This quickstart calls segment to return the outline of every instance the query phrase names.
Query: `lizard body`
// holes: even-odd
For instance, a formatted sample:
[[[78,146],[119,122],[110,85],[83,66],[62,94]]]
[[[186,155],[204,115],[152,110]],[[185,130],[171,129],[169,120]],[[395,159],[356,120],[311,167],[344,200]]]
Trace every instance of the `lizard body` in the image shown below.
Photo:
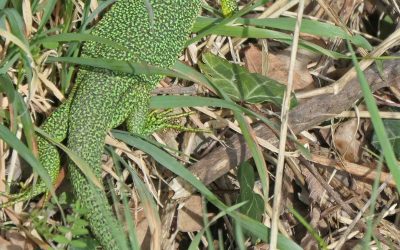
[[[61,105],[45,122],[42,126],[43,131],[50,135],[55,141],[60,142],[67,138],[68,147],[75,152],[88,163],[98,179],[101,180],[101,156],[107,131],[126,121],[128,130],[133,133],[144,135],[150,133],[147,122],[150,94],[162,77],[158,75],[135,75],[84,66],[80,68],[76,79],[75,86],[66,102]],[[94,28],[91,33],[96,36],[109,39],[125,46],[128,50],[119,50],[110,46],[89,41],[83,45],[81,57],[101,58],[123,60],[133,62],[141,62],[169,69],[175,62],[182,50],[196,18],[200,12],[201,0],[118,0],[104,16]],[[119,230],[118,222],[113,214],[104,192],[92,187],[86,178],[72,161],[68,166],[68,172],[75,194],[82,204],[89,212],[87,216],[91,229],[98,240],[105,249],[119,249],[109,229]],[[49,174],[54,182],[59,172],[60,161],[57,149],[43,138],[38,136],[39,157],[40,161]],[[22,201],[46,191],[46,187],[43,182],[39,182],[34,188],[15,196],[11,203],[1,204],[2,207]]]
[[[162,77],[157,75],[132,75],[88,68],[84,68],[79,71],[77,78],[78,88],[71,105],[68,136],[68,147],[79,154],[84,160],[90,164],[96,175],[100,180],[101,176],[100,158],[103,151],[105,135],[109,129],[117,126],[126,120],[129,132],[142,134],[146,124],[146,120],[151,92]],[[143,62],[153,65],[168,68],[172,66],[182,49],[193,24],[200,11],[200,2],[191,0],[156,0],[150,1],[153,14],[152,17],[142,0],[120,0],[115,3],[93,30],[91,34],[101,37],[110,39],[126,47],[128,51],[117,50],[106,45],[87,41],[82,50],[82,57],[88,57],[124,60],[138,62]],[[107,249],[116,249],[117,247],[109,228],[122,228],[117,226],[118,222],[112,212],[104,193],[90,187],[86,178],[74,164],[70,163],[68,168],[70,179],[77,197],[89,212],[87,216],[93,232],[102,245]]]

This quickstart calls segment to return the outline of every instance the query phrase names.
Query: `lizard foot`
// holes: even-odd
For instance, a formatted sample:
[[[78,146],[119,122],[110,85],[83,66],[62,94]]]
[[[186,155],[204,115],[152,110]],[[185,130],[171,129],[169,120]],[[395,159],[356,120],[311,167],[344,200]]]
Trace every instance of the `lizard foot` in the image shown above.
[[[159,112],[155,110],[149,113],[146,119],[145,125],[142,131],[143,133],[148,135],[160,130],[173,129],[173,130],[189,132],[210,132],[210,131],[202,129],[189,128],[179,124],[179,118],[188,116],[194,114],[194,112],[186,112],[175,114],[171,114],[173,110],[168,108],[167,110]]]
[[[34,188],[28,188],[28,189],[16,194],[7,195],[6,197],[9,199],[7,202],[3,203],[0,204],[0,208],[3,208],[11,206],[19,202],[27,201],[28,200],[40,194],[45,193],[45,201],[49,197],[49,193],[45,184],[41,182],[35,185]]]

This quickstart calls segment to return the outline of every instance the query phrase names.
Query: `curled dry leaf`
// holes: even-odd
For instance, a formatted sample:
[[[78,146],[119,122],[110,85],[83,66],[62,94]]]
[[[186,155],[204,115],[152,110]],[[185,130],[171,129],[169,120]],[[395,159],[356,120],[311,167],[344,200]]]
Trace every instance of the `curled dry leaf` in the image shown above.
[[[290,60],[290,55],[289,51],[283,51],[279,54],[268,53],[267,61],[265,67],[268,67],[267,76],[275,80],[284,84],[287,82],[288,76],[288,71]],[[296,90],[304,89],[308,89],[312,88],[313,79],[307,68],[308,56],[304,54],[298,53],[296,59],[296,63],[294,75],[294,84],[293,89]],[[257,47],[252,45],[244,51],[244,59],[245,65],[248,70],[253,73],[258,73],[262,74],[263,70],[262,69],[262,51]]]
[[[200,231],[203,227],[203,217],[202,200],[201,196],[196,195],[192,195],[189,199],[186,200],[184,206],[180,209],[178,211],[178,215],[177,222],[178,230],[182,232],[189,232]]]
[[[335,132],[333,136],[333,141],[336,148],[345,160],[356,163],[360,161],[362,151],[362,147],[364,136],[359,137],[358,134],[359,125],[356,118],[347,121],[339,125]]]

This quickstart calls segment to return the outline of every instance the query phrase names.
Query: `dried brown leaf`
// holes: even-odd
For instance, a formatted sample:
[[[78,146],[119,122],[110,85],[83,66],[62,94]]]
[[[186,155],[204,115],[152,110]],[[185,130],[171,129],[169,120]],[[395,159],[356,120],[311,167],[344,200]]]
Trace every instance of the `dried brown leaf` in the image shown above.
[[[267,76],[275,80],[284,84],[287,82],[288,74],[288,66],[290,62],[290,53],[287,51],[283,51],[279,54],[275,54],[269,53],[267,61],[268,66]],[[306,54],[298,53],[296,59],[296,63],[294,75],[294,83],[293,90],[308,89],[312,88],[313,79],[307,68],[309,58]],[[255,46],[251,45],[244,53],[245,57],[244,59],[245,65],[250,72],[262,74],[262,51]]]
[[[13,250],[32,250],[35,248],[34,247],[31,242],[32,241],[26,240],[28,239],[19,232],[15,231],[10,231],[6,232],[6,237],[9,241],[9,243],[3,248],[2,249],[3,245],[1,242],[0,247],[1,245],[0,249]]]
[[[147,219],[146,218],[144,213],[142,211],[144,210],[141,210],[137,215],[136,234],[139,244],[141,247],[141,249],[150,249],[151,236]]]
[[[200,196],[196,195],[192,195],[188,200],[186,200],[185,204],[182,208],[178,210],[178,217],[177,221],[178,225],[178,230],[184,232],[192,232],[201,230],[203,227],[203,220],[202,199]]]
[[[352,162],[359,162],[362,152],[361,148],[362,142],[362,138],[357,139],[357,133],[359,126],[356,118],[347,121],[343,123],[336,129],[333,137],[333,141],[337,150],[342,156],[346,160]]]
[[[306,183],[307,183],[309,192],[309,197],[312,202],[318,204],[326,204],[327,200],[327,196],[324,188],[314,176],[307,168],[302,168],[302,174],[304,175]]]

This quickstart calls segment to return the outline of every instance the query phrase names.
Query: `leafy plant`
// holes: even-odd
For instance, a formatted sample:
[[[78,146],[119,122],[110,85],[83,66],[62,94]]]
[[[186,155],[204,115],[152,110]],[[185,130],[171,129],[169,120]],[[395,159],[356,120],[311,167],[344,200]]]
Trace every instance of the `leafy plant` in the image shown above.
[[[201,69],[207,78],[226,93],[235,101],[251,103],[256,103],[271,102],[278,106],[281,105],[286,87],[282,84],[268,77],[255,73],[251,73],[243,67],[237,64],[233,64],[224,59],[210,53],[206,53],[203,57],[204,64],[198,63]],[[292,107],[297,104],[296,98],[293,96],[291,103]]]
[[[239,210],[244,214],[258,221],[260,221],[262,217],[264,210],[264,201],[261,195],[257,194],[253,190],[255,182],[255,175],[253,167],[249,162],[244,162],[239,166],[237,174],[238,180],[240,184],[240,193],[238,199],[238,203],[242,202],[246,202]]]
[[[79,203],[71,203],[72,213],[66,216],[65,225],[55,224],[51,224],[47,221],[51,213],[52,214],[56,207],[54,198],[46,207],[46,209],[35,210],[31,213],[32,223],[34,227],[47,241],[51,241],[57,243],[59,247],[65,248],[66,247],[73,247],[73,249],[87,249],[87,244],[93,244],[93,242],[88,241],[89,230],[87,229],[88,223],[83,217],[87,212]],[[59,198],[59,203],[63,205],[67,205],[66,199],[66,195],[64,192]]]
[[[263,197],[255,192],[253,190],[255,182],[255,173],[252,165],[248,162],[244,162],[238,167],[237,176],[240,186],[240,191],[237,204],[244,203],[244,205],[239,208],[240,212],[257,221],[261,221],[264,210],[265,205]],[[241,228],[241,224],[237,224],[235,228],[237,229]],[[244,230],[243,234],[248,234],[251,236],[250,232]],[[252,237],[254,242],[258,238]],[[237,234],[241,234],[240,232],[236,232]]]

